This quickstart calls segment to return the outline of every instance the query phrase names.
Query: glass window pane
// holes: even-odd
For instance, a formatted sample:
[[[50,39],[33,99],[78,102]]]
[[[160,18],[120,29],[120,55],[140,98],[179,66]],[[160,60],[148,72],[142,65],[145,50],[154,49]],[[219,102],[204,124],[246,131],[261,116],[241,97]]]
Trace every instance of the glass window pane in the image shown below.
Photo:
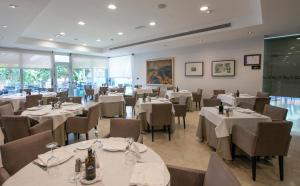
[[[40,87],[41,88],[51,88],[51,70],[49,69],[23,69],[23,80],[24,88],[29,88],[33,90],[34,91],[38,91]]]
[[[68,63],[70,62],[70,57],[66,55],[54,55],[54,60],[55,62]]]
[[[18,68],[0,68],[0,89],[2,92],[3,93],[17,93],[20,88],[21,84],[20,73],[20,69]]]
[[[69,87],[69,68],[68,64],[67,64],[60,63],[56,64],[57,80],[57,87],[59,91],[63,90],[67,90]]]

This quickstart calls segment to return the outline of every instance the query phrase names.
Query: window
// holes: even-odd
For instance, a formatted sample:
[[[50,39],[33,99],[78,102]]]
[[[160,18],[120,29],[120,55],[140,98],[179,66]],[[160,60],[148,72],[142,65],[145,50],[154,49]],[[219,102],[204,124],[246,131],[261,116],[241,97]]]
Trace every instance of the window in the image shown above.
[[[131,64],[132,56],[124,56],[120,57],[114,57],[109,59],[109,70],[110,84],[114,86],[118,86],[120,84],[127,86],[131,86],[132,82],[132,69]]]
[[[70,75],[69,70],[70,66],[69,68],[70,57],[66,55],[54,55],[54,59],[55,63],[56,73],[57,87],[58,91],[64,91],[69,89]]]

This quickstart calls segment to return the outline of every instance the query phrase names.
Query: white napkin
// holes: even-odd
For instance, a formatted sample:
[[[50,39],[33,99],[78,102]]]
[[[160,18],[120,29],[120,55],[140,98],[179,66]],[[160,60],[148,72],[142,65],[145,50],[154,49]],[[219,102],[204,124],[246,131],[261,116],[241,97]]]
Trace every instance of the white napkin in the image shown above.
[[[28,112],[29,115],[36,116],[43,116],[48,114],[50,113],[44,110],[35,110],[37,111],[32,111]]]
[[[149,163],[136,163],[132,174],[130,180],[130,185],[143,186],[165,186],[164,173],[164,165],[161,163],[153,163],[147,162]]]
[[[47,166],[49,167],[58,165],[68,160],[72,157],[74,156],[74,152],[70,151],[72,150],[62,149],[57,149],[53,152],[55,159],[55,161],[50,161],[50,164],[47,165],[48,160],[49,160],[52,155],[51,151],[48,152],[43,154],[38,155],[38,159],[35,160],[35,162],[43,166]]]
[[[254,111],[249,109],[239,108],[237,108],[237,111],[243,113],[245,113],[249,114],[254,113]]]
[[[125,151],[128,144],[125,140],[124,138],[107,138],[109,139],[101,140],[101,141],[103,145],[102,149],[109,151]]]

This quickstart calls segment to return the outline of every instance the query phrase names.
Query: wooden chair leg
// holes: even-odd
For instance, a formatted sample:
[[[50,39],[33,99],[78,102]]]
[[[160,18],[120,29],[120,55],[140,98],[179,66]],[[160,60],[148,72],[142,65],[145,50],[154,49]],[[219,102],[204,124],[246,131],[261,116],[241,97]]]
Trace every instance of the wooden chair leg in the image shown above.
[[[279,156],[279,164],[280,176],[280,180],[283,181],[284,179],[284,161],[283,156]]]
[[[68,132],[67,134],[66,132],[66,142],[65,142],[67,146],[69,143]]]
[[[172,126],[168,125],[168,130],[169,138],[169,142],[171,139],[171,127]]]
[[[154,142],[154,128],[155,127],[151,126],[151,130],[152,138],[152,142]]]
[[[178,124],[180,124],[180,117],[178,115]]]
[[[231,148],[231,152],[232,160],[236,159],[235,158],[235,154],[236,148],[235,144],[232,143]]]
[[[184,130],[186,127],[185,116],[183,116],[183,118]]]
[[[255,156],[253,157],[251,157],[252,169],[252,177],[253,181],[256,181],[256,160],[257,160]]]
[[[90,134],[86,133],[86,140],[89,140],[89,135]]]
[[[77,133],[77,139],[79,142],[80,138],[80,133]]]
[[[197,102],[195,102],[196,104],[196,111],[197,109]]]

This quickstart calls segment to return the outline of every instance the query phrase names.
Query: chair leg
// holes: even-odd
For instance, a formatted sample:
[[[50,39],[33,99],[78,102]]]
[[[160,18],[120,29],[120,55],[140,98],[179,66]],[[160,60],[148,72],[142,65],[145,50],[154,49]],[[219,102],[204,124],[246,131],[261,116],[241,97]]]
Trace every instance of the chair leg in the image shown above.
[[[196,104],[196,111],[197,109],[197,102],[195,102]]]
[[[171,139],[171,127],[172,126],[168,125],[168,130],[169,138],[169,142]]]
[[[79,142],[80,138],[80,133],[77,133],[77,139]]]
[[[183,118],[184,130],[186,127],[185,116],[183,116]]]
[[[231,148],[231,152],[232,160],[236,159],[235,158],[235,154],[236,148],[235,144],[232,143]]]
[[[178,115],[178,124],[180,124],[180,117]]]
[[[284,161],[283,156],[279,156],[279,162],[280,176],[280,180],[283,181],[284,179]]]
[[[86,140],[89,140],[89,135],[90,134],[86,133]]]
[[[154,142],[154,128],[155,127],[151,126],[151,130],[152,138],[152,142]]]
[[[67,146],[69,144],[68,133],[66,133],[66,142],[65,142]]]
[[[251,157],[252,169],[252,177],[253,181],[256,181],[256,157],[254,156],[255,157]]]

